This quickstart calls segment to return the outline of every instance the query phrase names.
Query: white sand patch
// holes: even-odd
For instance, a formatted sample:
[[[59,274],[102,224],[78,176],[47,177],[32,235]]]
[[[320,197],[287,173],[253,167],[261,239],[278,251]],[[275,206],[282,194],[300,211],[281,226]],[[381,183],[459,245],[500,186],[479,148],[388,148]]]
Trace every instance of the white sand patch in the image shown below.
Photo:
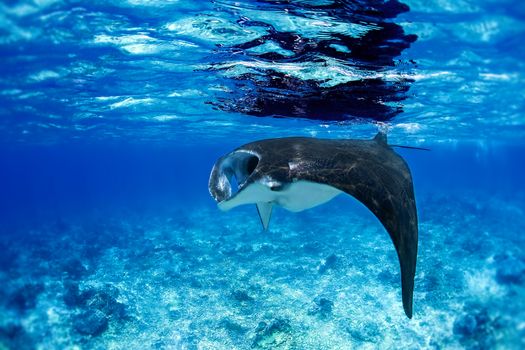
[[[465,272],[466,293],[476,297],[482,300],[486,300],[491,299],[495,297],[502,297],[505,293],[504,288],[497,283],[495,279],[495,270],[487,269],[477,271]]]

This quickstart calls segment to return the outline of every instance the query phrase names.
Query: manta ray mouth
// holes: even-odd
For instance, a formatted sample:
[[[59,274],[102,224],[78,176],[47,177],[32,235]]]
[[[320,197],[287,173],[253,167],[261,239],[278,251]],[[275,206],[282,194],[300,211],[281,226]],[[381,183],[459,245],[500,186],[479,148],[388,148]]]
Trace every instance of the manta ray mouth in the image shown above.
[[[241,191],[249,178],[255,171],[259,163],[260,159],[257,154],[245,151],[236,151],[219,159],[214,166],[209,179],[209,190],[211,195],[217,202],[221,203],[234,197],[240,191]]]

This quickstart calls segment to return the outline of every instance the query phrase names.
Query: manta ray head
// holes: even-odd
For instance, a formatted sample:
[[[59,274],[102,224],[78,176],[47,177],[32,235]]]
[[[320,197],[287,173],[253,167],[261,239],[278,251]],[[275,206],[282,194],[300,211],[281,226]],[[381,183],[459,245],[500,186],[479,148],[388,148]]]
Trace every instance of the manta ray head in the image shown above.
[[[211,195],[219,204],[231,200],[249,184],[254,181],[253,176],[257,168],[260,161],[260,156],[254,152],[242,150],[237,150],[220,158],[215,164],[210,175],[209,184],[209,190]]]
[[[279,194],[287,187],[285,182],[276,180],[284,175],[280,173],[284,170],[282,166],[277,170],[267,167],[261,166],[261,156],[256,152],[249,150],[241,149],[230,153],[220,158],[215,164],[210,175],[209,184],[209,190],[211,195],[218,203],[218,207],[223,210],[229,210],[235,207],[246,204],[275,203]]]
[[[276,205],[291,211],[296,212],[311,208],[326,202],[338,195],[341,191],[330,186],[291,178],[290,173],[292,168],[288,162],[284,162],[282,158],[272,152],[269,156],[271,160],[262,160],[259,154],[250,150],[239,149],[219,159],[212,170],[209,183],[209,190],[214,199],[218,202],[218,207],[222,210],[229,210],[238,206],[248,204],[255,204],[263,221],[263,226],[267,229],[267,222],[271,213],[271,208]],[[267,215],[261,215],[262,210]]]

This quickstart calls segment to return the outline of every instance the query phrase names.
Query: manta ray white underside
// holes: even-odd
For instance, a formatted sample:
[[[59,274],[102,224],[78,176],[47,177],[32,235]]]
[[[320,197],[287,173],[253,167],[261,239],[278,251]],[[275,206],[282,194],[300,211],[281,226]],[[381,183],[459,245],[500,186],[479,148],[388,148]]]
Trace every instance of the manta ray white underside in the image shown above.
[[[226,211],[241,205],[250,204],[256,204],[263,228],[268,229],[270,219],[273,206],[277,205],[293,212],[298,212],[318,206],[329,201],[343,192],[331,186],[308,181],[296,181],[279,191],[272,190],[271,181],[266,181],[262,180],[251,184],[227,200],[218,203],[218,207],[222,210]]]

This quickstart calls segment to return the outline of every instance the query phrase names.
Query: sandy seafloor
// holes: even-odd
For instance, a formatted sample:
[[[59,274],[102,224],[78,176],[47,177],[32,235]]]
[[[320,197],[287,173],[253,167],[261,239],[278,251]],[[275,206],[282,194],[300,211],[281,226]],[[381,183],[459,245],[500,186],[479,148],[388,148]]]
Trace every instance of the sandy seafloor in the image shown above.
[[[24,241],[4,235],[1,244],[3,269],[0,273],[0,349],[366,349],[525,349],[525,236],[524,194],[502,195],[457,192],[453,194],[428,193],[419,197],[420,237],[413,320],[407,319],[402,309],[397,258],[389,237],[374,217],[362,206],[348,197],[341,196],[328,204],[299,214],[276,209],[269,232],[263,232],[254,208],[248,206],[224,214],[208,203],[186,210],[177,209],[156,214],[118,213],[88,220],[57,221],[32,231]]]

